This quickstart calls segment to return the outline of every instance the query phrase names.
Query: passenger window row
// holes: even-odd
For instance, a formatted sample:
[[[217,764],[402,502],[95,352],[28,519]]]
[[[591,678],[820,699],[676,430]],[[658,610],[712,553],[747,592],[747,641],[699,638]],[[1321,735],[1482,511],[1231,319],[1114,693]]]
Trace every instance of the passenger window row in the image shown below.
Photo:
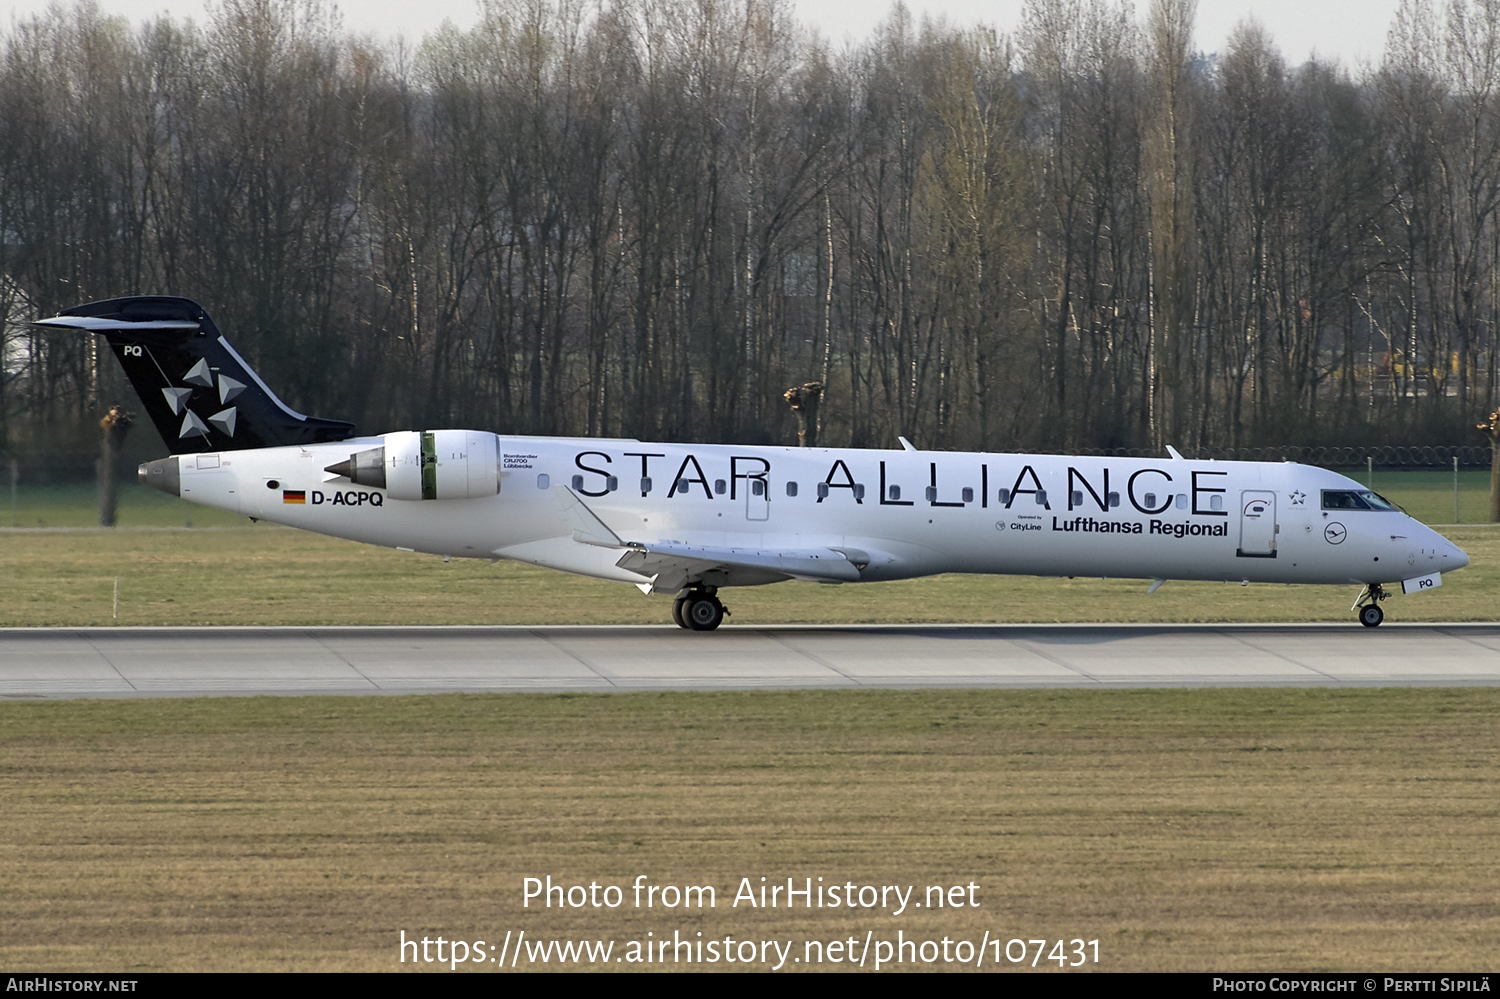
[[[1323,491],[1323,509],[1396,509],[1388,501],[1369,491]],[[1166,503],[1180,509],[1188,509],[1188,494],[1168,495]],[[765,495],[766,483],[762,478],[750,478],[751,495],[758,497]],[[692,485],[702,480],[678,479],[674,493],[688,493]],[[1010,489],[1000,489],[996,497],[1001,507],[1010,505],[1012,498]],[[963,487],[960,493],[963,504],[974,503],[975,493],[973,487]],[[1105,497],[1109,508],[1120,507],[1120,493],[1111,490]],[[712,485],[714,495],[727,494],[727,481],[717,478]],[[1045,506],[1048,502],[1046,490],[1036,490],[1032,495],[1036,506]],[[891,484],[888,488],[888,499],[893,502],[900,502],[901,486]],[[831,492],[829,483],[819,482],[816,486],[817,497],[827,499]],[[537,475],[537,488],[543,490],[550,488],[550,477],[546,472]],[[1073,508],[1084,506],[1084,491],[1074,490],[1071,497]],[[1217,511],[1223,510],[1223,497],[1214,494],[1209,501],[1210,510]],[[863,500],[866,494],[865,485],[857,483],[851,487],[855,500]],[[787,481],[785,488],[787,497],[797,497],[799,489],[797,481]],[[1143,500],[1145,508],[1157,508],[1157,493],[1146,493]],[[610,492],[619,490],[619,479],[615,476],[607,476],[605,489]],[[643,494],[653,491],[653,478],[641,477],[640,489]],[[583,475],[573,475],[570,485],[576,492],[584,489]],[[925,490],[926,501],[937,502],[937,488],[928,486]]]

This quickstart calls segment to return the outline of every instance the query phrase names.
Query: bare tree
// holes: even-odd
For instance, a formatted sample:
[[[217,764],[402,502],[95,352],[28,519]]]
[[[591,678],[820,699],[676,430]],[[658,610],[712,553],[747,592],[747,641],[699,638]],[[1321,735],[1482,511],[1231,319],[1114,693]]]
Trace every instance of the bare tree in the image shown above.
[[[1151,440],[1155,447],[1181,440],[1189,419],[1191,362],[1193,339],[1193,286],[1192,263],[1194,146],[1193,141],[1194,91],[1190,61],[1196,0],[1153,0],[1148,16],[1146,34],[1146,101],[1144,105],[1143,175],[1150,212],[1151,282],[1151,340],[1147,372],[1152,405]]]

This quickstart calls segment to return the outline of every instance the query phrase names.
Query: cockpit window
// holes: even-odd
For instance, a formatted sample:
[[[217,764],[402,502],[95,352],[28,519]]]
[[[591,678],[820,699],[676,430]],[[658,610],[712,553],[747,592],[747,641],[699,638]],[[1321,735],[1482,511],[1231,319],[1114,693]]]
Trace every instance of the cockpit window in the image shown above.
[[[1327,510],[1397,510],[1397,506],[1370,490],[1323,490],[1322,495],[1322,509]]]

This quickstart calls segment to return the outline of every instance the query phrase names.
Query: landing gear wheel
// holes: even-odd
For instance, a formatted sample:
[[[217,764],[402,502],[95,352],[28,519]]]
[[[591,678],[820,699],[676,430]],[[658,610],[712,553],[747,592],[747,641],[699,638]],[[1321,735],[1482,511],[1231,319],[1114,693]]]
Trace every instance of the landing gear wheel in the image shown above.
[[[1383,613],[1378,606],[1379,602],[1387,598],[1389,594],[1385,592],[1383,585],[1379,583],[1371,583],[1364,586],[1351,609],[1357,612],[1358,619],[1363,626],[1372,628],[1380,625],[1383,620]]]
[[[672,620],[681,628],[686,629],[690,627],[684,615],[684,606],[687,600],[685,596],[675,598],[672,607]]]
[[[699,595],[688,595],[683,609],[682,616],[691,630],[702,631],[711,631],[720,626],[726,613],[722,604],[715,596]]]

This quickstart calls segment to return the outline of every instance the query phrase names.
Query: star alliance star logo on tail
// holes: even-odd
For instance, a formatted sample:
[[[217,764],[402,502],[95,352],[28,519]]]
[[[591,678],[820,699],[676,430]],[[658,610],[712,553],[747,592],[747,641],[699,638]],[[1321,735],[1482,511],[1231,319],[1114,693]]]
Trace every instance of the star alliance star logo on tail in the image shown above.
[[[235,432],[237,417],[237,407],[229,406],[209,416],[206,422],[187,407],[194,388],[167,387],[162,392],[172,413],[184,417],[178,438],[202,437],[207,438],[211,427],[232,438]],[[221,374],[212,375],[205,358],[200,358],[182,378],[190,386],[213,388],[216,376],[220,404],[224,405],[238,396],[245,388],[245,384]]]

